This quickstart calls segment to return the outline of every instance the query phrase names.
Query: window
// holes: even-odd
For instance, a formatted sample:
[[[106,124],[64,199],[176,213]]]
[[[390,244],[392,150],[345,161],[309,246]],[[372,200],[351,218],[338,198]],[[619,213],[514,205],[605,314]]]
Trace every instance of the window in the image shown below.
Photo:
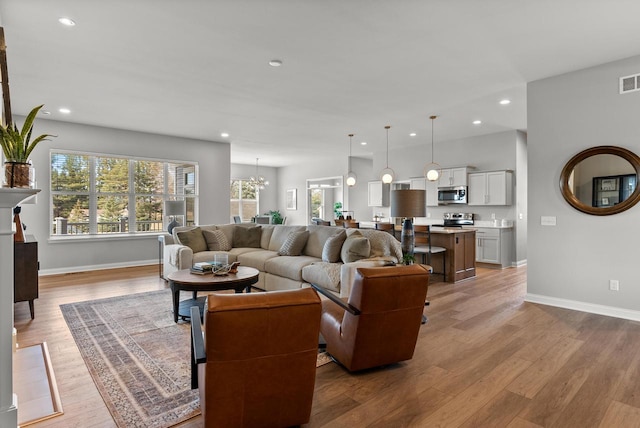
[[[253,185],[250,184],[248,179],[233,179],[230,184],[231,202],[230,206],[231,208],[230,217],[239,216],[244,223],[249,221],[258,214],[258,193]]]
[[[57,151],[51,153],[51,167],[50,171],[52,219],[51,235],[93,235],[157,233],[165,229],[163,219],[164,202],[170,200],[186,200],[186,218],[182,218],[181,224],[195,224],[195,214],[197,202],[197,164],[171,162]]]

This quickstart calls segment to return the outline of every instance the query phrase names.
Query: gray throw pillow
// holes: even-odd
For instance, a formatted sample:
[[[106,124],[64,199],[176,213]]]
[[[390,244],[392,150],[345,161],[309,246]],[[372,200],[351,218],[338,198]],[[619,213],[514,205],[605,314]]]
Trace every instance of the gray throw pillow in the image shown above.
[[[232,248],[224,233],[220,230],[206,230],[205,228],[202,232],[206,242],[209,251],[228,251]]]
[[[349,263],[369,257],[371,249],[370,241],[358,231],[356,231],[346,238],[342,246],[341,253],[341,258],[344,263]]]
[[[262,230],[260,226],[255,227],[251,227],[237,226],[234,231],[233,236],[233,248],[260,248]]]
[[[291,232],[279,250],[277,255],[286,256],[300,256],[305,246],[308,239],[309,233],[308,231],[300,231],[296,232]]]
[[[177,232],[177,236],[181,244],[190,247],[194,253],[205,251],[208,249],[207,244],[203,235],[202,230],[198,227],[185,231]]]
[[[334,263],[341,261],[341,250],[344,242],[347,237],[345,230],[342,230],[329,237],[325,242],[322,252],[322,258],[323,262]]]

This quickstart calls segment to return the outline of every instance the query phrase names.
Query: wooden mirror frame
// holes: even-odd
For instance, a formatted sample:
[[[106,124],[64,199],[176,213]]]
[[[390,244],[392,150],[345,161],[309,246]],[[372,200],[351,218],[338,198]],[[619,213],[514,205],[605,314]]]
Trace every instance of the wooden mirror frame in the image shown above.
[[[576,209],[587,214],[602,216],[616,214],[628,210],[640,201],[640,187],[638,184],[629,198],[618,204],[610,207],[594,207],[579,200],[569,187],[569,179],[576,166],[582,161],[593,156],[603,154],[608,154],[618,156],[629,162],[635,170],[636,177],[640,179],[640,157],[631,151],[621,147],[613,146],[597,146],[585,150],[577,154],[569,160],[563,169],[560,175],[560,187],[562,195],[567,202]]]

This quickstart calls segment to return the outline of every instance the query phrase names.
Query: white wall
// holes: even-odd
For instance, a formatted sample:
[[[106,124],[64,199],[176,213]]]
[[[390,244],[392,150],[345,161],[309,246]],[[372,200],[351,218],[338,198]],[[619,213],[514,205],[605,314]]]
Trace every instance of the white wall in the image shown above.
[[[582,213],[571,207],[562,197],[559,187],[560,173],[565,163],[578,152],[593,146],[616,145],[640,153],[640,92],[618,95],[618,78],[640,72],[640,55],[636,57],[533,82],[528,85],[528,187],[529,191],[528,252],[528,291],[530,300],[542,295],[553,304],[571,306],[559,299],[617,308],[621,310],[640,311],[640,278],[637,271],[637,238],[640,234],[640,205],[614,216],[595,216]],[[558,226],[540,226],[540,216],[556,216]],[[620,292],[609,291],[608,279],[620,280]]]
[[[49,240],[50,203],[49,180],[50,150],[55,149],[183,161],[198,162],[200,182],[199,224],[229,222],[230,203],[229,198],[230,163],[230,144],[187,139],[38,119],[34,127],[36,135],[46,133],[58,135],[50,141],[40,143],[31,155],[36,174],[37,186],[43,190],[38,195],[36,205],[23,205],[21,218],[27,226],[26,233],[34,235],[38,242],[41,273],[52,273],[87,270],[100,265],[105,266],[137,265],[158,259],[158,242],[156,236],[114,238],[109,240],[89,239],[59,241],[53,242]],[[17,124],[23,123],[24,117],[16,117]]]
[[[527,136],[525,133],[518,131],[517,135],[516,156],[515,187],[515,196],[514,200],[515,208],[514,230],[515,240],[515,263],[520,264],[526,263],[527,258],[527,243],[528,239],[527,234],[528,207],[527,203],[528,185],[528,159]]]

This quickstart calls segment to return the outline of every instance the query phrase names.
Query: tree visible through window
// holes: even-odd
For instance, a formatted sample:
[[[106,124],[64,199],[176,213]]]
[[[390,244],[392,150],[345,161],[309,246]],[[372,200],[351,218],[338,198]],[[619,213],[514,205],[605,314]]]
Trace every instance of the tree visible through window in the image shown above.
[[[231,217],[238,216],[245,222],[249,221],[258,214],[258,194],[254,185],[250,185],[249,180],[235,179],[231,181],[230,187],[231,199],[230,201]]]
[[[97,235],[121,233],[159,232],[164,229],[163,220],[164,202],[168,200],[186,200],[187,212],[181,223],[194,224],[197,195],[196,189],[197,165],[189,164],[74,153],[51,152],[51,177],[52,235]]]

